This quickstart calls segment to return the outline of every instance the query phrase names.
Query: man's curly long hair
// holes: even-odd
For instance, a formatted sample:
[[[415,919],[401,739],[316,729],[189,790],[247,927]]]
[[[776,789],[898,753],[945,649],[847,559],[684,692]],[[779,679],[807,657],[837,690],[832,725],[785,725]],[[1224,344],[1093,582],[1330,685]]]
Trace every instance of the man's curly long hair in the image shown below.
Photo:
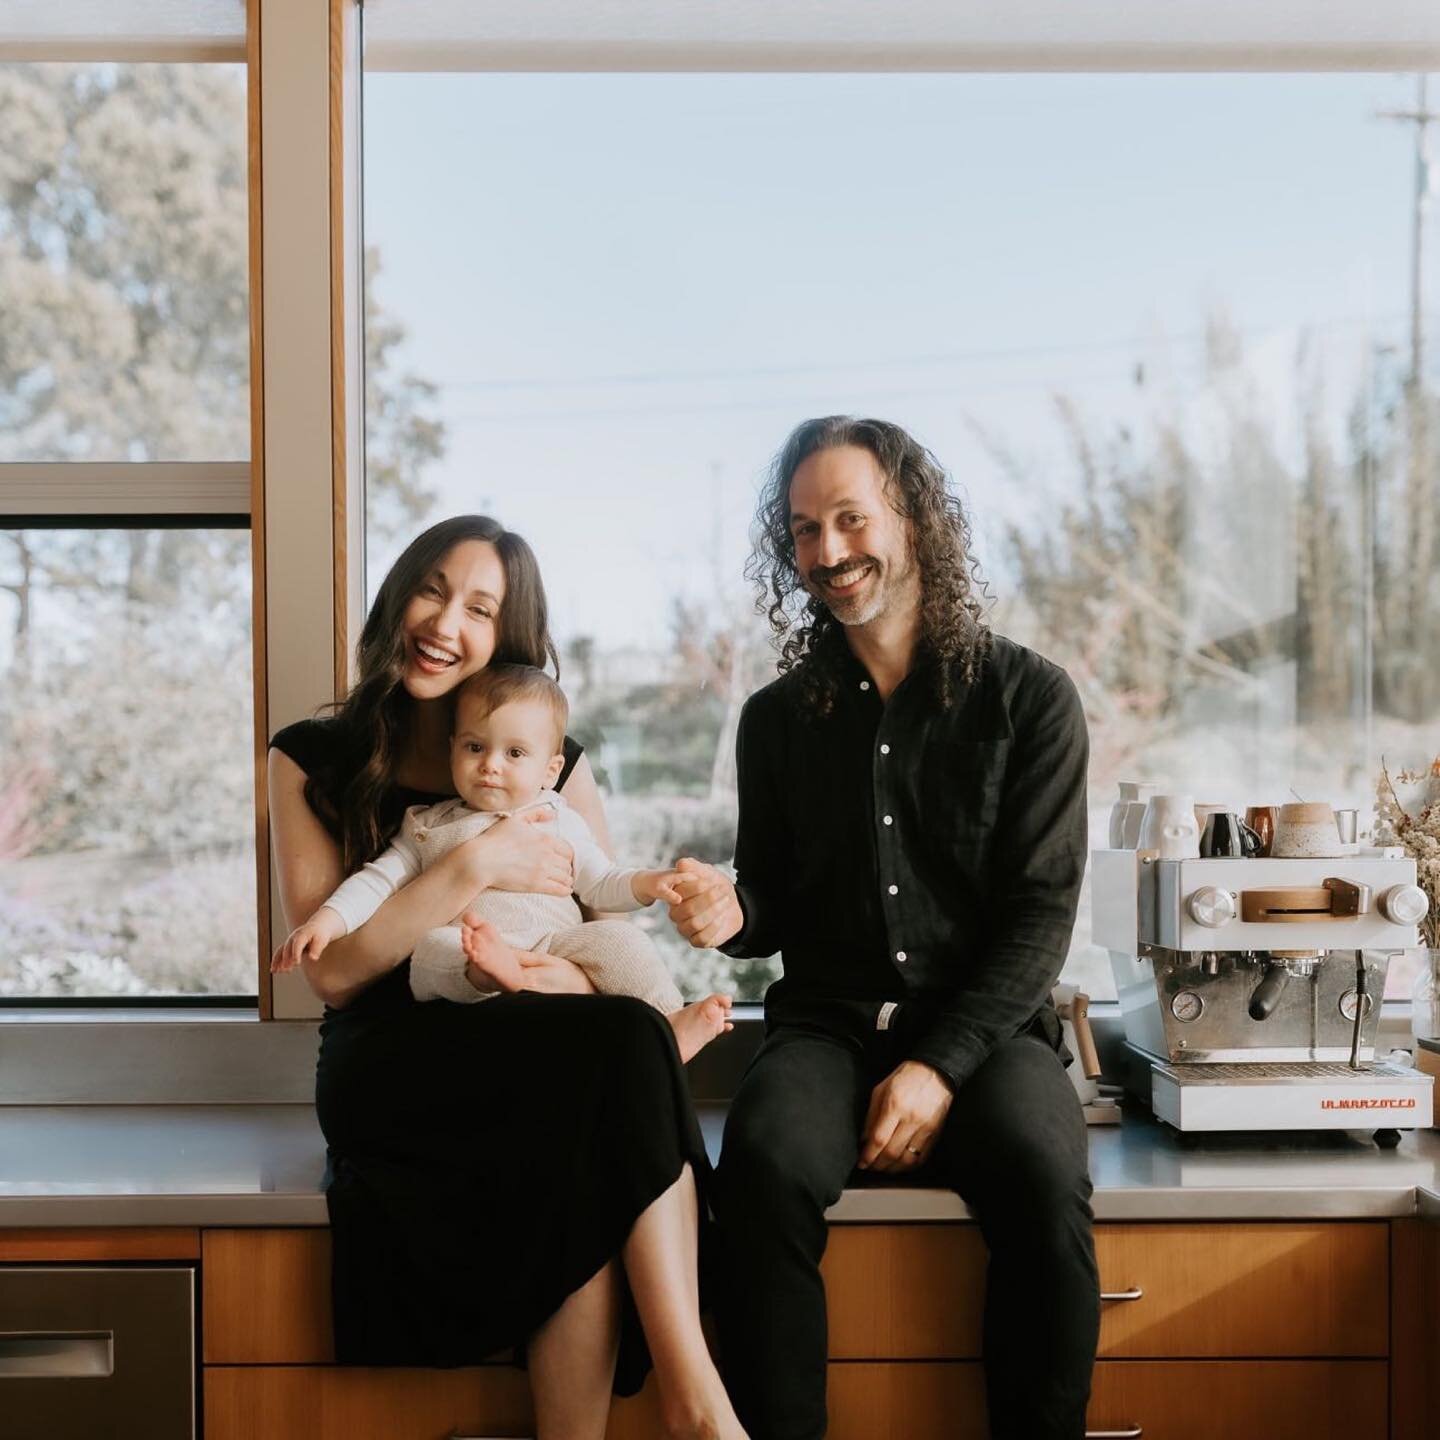
[[[819,451],[845,446],[861,447],[873,456],[885,477],[885,493],[895,512],[910,521],[910,550],[920,578],[920,634],[917,664],[925,664],[933,692],[943,708],[952,705],[956,680],[969,684],[979,672],[992,643],[981,598],[990,599],[988,587],[971,555],[972,531],[960,498],[950,489],[944,469],[933,455],[900,426],[876,419],[835,416],[806,420],[793,431],[773,463],[759,501],[746,577],[757,587],[757,608],[767,615],[779,655],[778,668],[781,675],[798,668],[802,700],[811,713],[824,717],[834,706],[846,651],[842,626],[825,605],[809,595],[795,561],[795,543],[791,531],[790,487],[799,465]]]

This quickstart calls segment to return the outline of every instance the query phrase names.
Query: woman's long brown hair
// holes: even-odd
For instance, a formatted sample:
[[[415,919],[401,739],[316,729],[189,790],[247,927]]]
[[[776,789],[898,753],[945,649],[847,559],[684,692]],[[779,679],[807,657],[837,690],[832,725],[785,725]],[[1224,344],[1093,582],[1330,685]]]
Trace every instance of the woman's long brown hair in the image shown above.
[[[402,683],[406,660],[403,618],[409,602],[456,544],[474,540],[494,545],[505,573],[505,594],[500,612],[494,662],[512,662],[544,668],[548,661],[558,678],[558,655],[548,629],[548,608],[537,561],[526,540],[488,516],[464,515],[439,522],[414,539],[392,566],[381,585],[361,633],[357,653],[358,678],[348,697],[334,709],[342,733],[362,758],[339,798],[337,814],[312,776],[304,791],[311,808],[329,820],[339,839],[347,875],[380,853],[389,840],[382,821],[383,806],[404,749],[414,705]]]

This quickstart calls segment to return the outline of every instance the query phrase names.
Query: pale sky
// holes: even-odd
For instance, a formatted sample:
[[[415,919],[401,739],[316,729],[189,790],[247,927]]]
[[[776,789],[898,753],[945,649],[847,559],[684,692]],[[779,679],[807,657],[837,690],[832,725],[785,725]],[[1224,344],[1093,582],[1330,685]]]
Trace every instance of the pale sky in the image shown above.
[[[975,513],[981,556],[1004,589],[999,543],[1006,522],[1034,525],[1075,483],[1054,418],[1054,396],[1064,393],[1100,428],[1187,402],[1200,371],[1200,333],[1220,313],[1242,332],[1283,441],[1295,424],[1293,358],[1302,332],[1316,342],[1337,434],[1373,341],[1406,344],[1413,134],[1373,112],[1413,104],[1413,76],[450,76],[385,74],[365,76],[365,237],[383,253],[380,299],[411,331],[403,362],[440,385],[449,454],[433,472],[445,513],[486,508],[533,541],[542,561],[560,637],[587,631],[607,645],[663,641],[668,596],[738,584],[755,483],[792,424],[810,414],[872,412],[910,426],[958,476]],[[372,555],[372,588],[389,556]],[[1007,475],[992,446],[1020,463]]]

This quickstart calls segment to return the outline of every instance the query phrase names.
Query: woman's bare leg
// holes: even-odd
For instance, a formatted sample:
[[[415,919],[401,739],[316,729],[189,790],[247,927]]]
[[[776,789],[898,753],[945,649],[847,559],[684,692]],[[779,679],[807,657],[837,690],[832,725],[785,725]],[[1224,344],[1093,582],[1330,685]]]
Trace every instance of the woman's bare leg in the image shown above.
[[[612,1260],[568,1299],[533,1336],[528,1347],[528,1367],[534,1404],[537,1440],[604,1440],[619,1342],[621,1282],[617,1265]]]
[[[654,1363],[664,1421],[671,1435],[686,1440],[744,1440],[745,1434],[736,1417],[708,1349],[700,1324],[698,1286],[698,1201],[693,1173],[687,1164],[676,1182],[640,1214],[621,1252],[626,1273]]]

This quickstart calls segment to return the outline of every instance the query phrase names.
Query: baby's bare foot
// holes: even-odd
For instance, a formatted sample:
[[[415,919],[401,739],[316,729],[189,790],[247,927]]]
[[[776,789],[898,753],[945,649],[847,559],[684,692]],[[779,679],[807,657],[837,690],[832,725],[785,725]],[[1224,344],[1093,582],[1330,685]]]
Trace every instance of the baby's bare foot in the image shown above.
[[[507,992],[517,992],[524,988],[523,971],[515,951],[502,938],[493,925],[486,921],[473,924],[461,919],[461,944],[467,959],[467,978],[480,991],[497,990]]]
[[[682,1062],[687,1062],[711,1041],[733,1027],[730,1021],[731,997],[723,994],[713,994],[704,1000],[696,1002],[670,1014],[668,1018],[674,1031]]]

